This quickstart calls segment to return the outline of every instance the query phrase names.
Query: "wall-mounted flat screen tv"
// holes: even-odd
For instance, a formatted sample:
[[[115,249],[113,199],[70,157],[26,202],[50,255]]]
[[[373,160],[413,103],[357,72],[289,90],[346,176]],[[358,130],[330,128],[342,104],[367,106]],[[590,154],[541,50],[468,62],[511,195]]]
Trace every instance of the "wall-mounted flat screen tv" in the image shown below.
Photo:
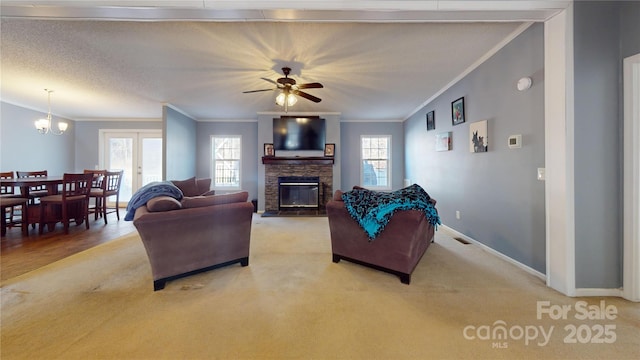
[[[324,150],[326,135],[326,130],[325,119],[316,116],[311,117],[281,116],[283,117],[273,119],[273,141],[275,150]]]

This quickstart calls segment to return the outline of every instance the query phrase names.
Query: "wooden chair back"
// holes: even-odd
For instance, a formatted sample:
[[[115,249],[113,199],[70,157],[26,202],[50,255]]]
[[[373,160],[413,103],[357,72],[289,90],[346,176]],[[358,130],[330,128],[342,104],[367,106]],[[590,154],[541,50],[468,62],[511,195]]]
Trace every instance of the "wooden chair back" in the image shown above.
[[[117,195],[119,192],[121,184],[123,174],[123,170],[118,171],[108,171],[105,173],[104,180],[102,185],[105,192],[105,196]]]
[[[63,180],[61,192],[62,198],[63,203],[69,199],[78,200],[81,196],[88,200],[88,195],[90,190],[93,179],[93,174],[91,173],[73,174],[75,173],[65,173],[63,176]]]
[[[84,169],[84,174],[89,173],[93,174],[94,178],[93,176],[92,184],[91,188],[97,189],[98,188],[102,188],[103,184],[104,177],[107,171],[106,169],[104,170],[98,170]]]
[[[42,171],[16,171],[17,177],[18,178],[43,177],[48,177],[48,173],[47,169]],[[29,186],[29,194],[36,194],[40,191],[40,195],[45,195],[48,190],[46,185],[38,185],[34,186]]]
[[[7,179],[14,179],[14,174],[13,170],[8,172],[0,172],[0,195],[15,195],[15,187],[13,186],[9,186],[2,184],[2,180]]]

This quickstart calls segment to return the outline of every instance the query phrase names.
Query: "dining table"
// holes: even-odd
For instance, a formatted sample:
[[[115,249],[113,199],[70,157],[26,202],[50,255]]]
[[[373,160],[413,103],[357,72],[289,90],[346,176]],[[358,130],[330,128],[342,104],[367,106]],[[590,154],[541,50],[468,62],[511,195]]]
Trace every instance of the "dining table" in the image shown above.
[[[49,195],[57,194],[59,185],[63,183],[63,176],[46,176],[44,177],[27,177],[23,178],[3,179],[0,181],[3,185],[8,186],[20,187],[21,192],[21,196],[29,198],[29,191],[30,187],[35,186],[39,186],[43,185],[47,187]]]

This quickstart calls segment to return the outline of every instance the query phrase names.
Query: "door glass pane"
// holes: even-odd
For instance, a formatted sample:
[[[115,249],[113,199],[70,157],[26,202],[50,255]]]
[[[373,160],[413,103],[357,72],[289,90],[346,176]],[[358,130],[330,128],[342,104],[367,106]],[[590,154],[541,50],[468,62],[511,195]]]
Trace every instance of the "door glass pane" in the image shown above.
[[[142,138],[142,182],[141,187],[151,182],[162,180],[162,138]]]
[[[132,167],[133,159],[133,138],[124,138],[110,137],[108,146],[109,152],[108,167],[110,171],[119,170],[124,170],[120,191],[120,199],[122,202],[126,202],[132,197],[133,179]]]

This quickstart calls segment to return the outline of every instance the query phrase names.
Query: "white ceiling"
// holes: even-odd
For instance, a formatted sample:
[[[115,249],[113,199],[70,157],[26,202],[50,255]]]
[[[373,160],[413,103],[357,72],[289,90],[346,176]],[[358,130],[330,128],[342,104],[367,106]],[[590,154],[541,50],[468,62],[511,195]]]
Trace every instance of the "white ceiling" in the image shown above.
[[[542,21],[567,5],[565,1],[477,1],[470,12],[470,1],[230,1],[154,1],[162,7],[149,7],[150,1],[94,1],[36,2],[3,1],[1,11],[1,99],[6,102],[46,112],[46,88],[55,90],[51,96],[53,114],[75,120],[124,118],[129,119],[160,118],[162,104],[167,103],[198,120],[218,119],[233,120],[255,119],[257,113],[283,110],[273,102],[277,92],[241,93],[246,90],[271,88],[272,84],[260,78],[278,79],[284,65],[292,68],[292,76],[298,83],[321,82],[325,88],[304,90],[323,99],[319,104],[301,98],[289,112],[339,112],[344,120],[403,120],[471,67],[525,28],[530,21]],[[435,3],[442,9],[431,9]]]

